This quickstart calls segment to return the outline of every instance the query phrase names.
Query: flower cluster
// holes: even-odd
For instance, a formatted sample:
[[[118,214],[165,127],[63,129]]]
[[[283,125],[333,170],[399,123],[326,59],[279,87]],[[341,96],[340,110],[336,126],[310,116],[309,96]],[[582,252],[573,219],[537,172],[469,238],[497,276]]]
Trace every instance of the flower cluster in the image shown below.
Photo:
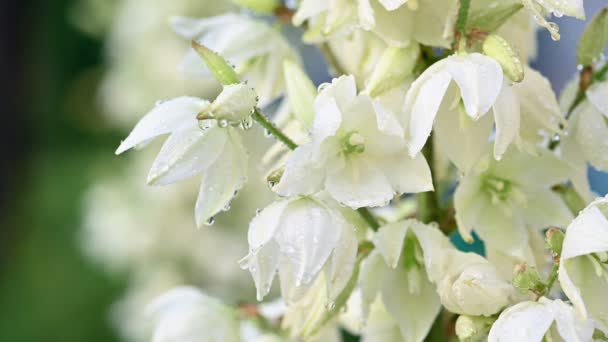
[[[466,341],[592,341],[608,337],[608,198],[594,199],[585,173],[587,164],[608,172],[608,92],[607,67],[599,56],[607,42],[608,8],[596,15],[582,38],[578,53],[581,62],[580,75],[559,100],[546,79],[527,64],[534,51],[535,20],[558,40],[557,28],[545,15],[584,17],[582,0],[510,0],[505,2],[458,0],[303,0],[292,6],[273,0],[234,0],[250,12],[199,19],[176,17],[170,22],[177,33],[192,44],[181,66],[190,76],[215,78],[223,89],[213,100],[184,96],[156,103],[118,147],[117,154],[146,144],[161,135],[168,135],[147,176],[150,185],[167,185],[200,175],[202,179],[194,210],[197,226],[212,225],[216,215],[230,215],[230,202],[247,181],[267,182],[276,199],[252,218],[247,236],[248,252],[238,263],[252,275],[258,302],[273,294],[273,281],[278,275],[281,300],[267,313],[269,304],[226,304],[192,288],[178,288],[157,299],[148,310],[157,320],[153,341],[261,341],[340,340],[339,329],[345,329],[367,341],[423,341],[429,336]],[[282,33],[300,27],[304,42],[318,46],[335,77],[316,88],[304,69],[298,50]],[[256,122],[278,141],[260,161],[250,157],[242,137]],[[482,241],[485,253],[467,252],[453,243],[458,234],[467,243]],[[266,180],[247,178],[250,161],[265,172]],[[265,114],[274,111],[275,123]]]

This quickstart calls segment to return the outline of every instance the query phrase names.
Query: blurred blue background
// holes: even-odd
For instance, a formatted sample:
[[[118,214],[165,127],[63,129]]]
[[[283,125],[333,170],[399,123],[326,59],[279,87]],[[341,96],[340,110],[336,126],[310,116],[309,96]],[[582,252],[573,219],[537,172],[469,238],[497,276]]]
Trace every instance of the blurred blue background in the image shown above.
[[[121,162],[114,157],[113,152],[124,131],[106,123],[96,100],[101,75],[107,67],[103,36],[87,33],[77,28],[70,16],[78,1],[66,0],[5,0],[0,2],[0,67],[3,80],[1,84],[0,185],[0,341],[23,342],[115,341],[120,339],[110,326],[107,314],[111,304],[125,289],[126,281],[120,276],[109,276],[83,256],[78,235],[82,221],[82,201],[86,188],[99,177],[100,164],[106,168],[119,167]],[[539,55],[533,65],[551,80],[556,91],[560,91],[576,71],[575,45],[584,27],[584,22],[569,18],[557,19],[561,29],[561,42],[553,42],[546,31],[539,31]],[[608,192],[608,176],[590,170],[594,190],[602,195]],[[589,19],[606,1],[586,0]],[[133,17],[134,23],[142,18]]]

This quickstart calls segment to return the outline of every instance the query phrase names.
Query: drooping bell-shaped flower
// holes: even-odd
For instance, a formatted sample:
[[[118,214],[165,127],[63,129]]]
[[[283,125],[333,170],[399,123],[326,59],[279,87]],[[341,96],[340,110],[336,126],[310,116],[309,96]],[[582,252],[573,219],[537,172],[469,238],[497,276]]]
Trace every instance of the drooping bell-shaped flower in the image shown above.
[[[150,141],[161,135],[170,134],[153,164],[148,175],[148,183],[154,185],[164,185],[174,183],[202,173],[203,178],[195,209],[196,223],[200,226],[226,207],[245,181],[247,169],[247,154],[235,125],[241,125],[245,122],[249,122],[251,113],[256,103],[256,95],[250,88],[242,84],[228,85],[213,103],[195,97],[181,97],[158,103],[155,107],[140,120],[133,130],[117,149],[116,154],[120,154],[127,150]],[[203,117],[200,121],[197,116]]]
[[[485,114],[492,110],[496,127],[496,137],[494,147],[494,157],[500,159],[517,135],[520,124],[519,101],[513,90],[504,78],[501,66],[496,60],[478,53],[472,53],[464,55],[453,55],[434,64],[419,76],[408,91],[404,105],[406,133],[410,155],[415,155],[420,152],[433,128],[433,124],[443,102],[447,101],[448,108],[452,110],[446,120],[450,122],[460,122],[462,127],[463,121],[477,121],[486,128],[481,131],[488,132],[488,139],[492,126],[492,122],[484,119]],[[455,110],[461,100],[463,104],[463,109]],[[453,80],[459,91],[455,88],[450,88]],[[463,111],[465,117],[459,118]],[[475,122],[470,122],[469,125],[475,125]],[[452,127],[452,131],[458,132]]]
[[[560,197],[550,189],[554,185],[567,181],[570,175],[571,168],[548,150],[536,150],[536,155],[513,149],[507,152],[501,161],[490,160],[485,168],[465,175],[456,189],[454,200],[459,231],[465,240],[472,241],[471,231],[475,230],[482,240],[491,248],[518,259],[525,260],[528,253],[528,229],[543,229],[551,226],[564,227],[572,220],[572,214]]]
[[[147,307],[147,312],[156,319],[156,324],[152,338],[152,342],[192,342],[196,341],[205,342],[219,341],[236,342],[241,341],[239,334],[239,325],[235,311],[218,300],[207,296],[194,287],[177,287],[162,295]]]
[[[558,299],[553,301],[543,297],[537,302],[529,301],[519,303],[503,311],[491,328],[488,339],[489,342],[516,342],[525,341],[529,342],[554,341],[576,342],[591,341],[594,330],[594,325],[592,321],[581,318],[571,306]]]
[[[589,317],[599,322],[604,331],[608,332],[608,289],[608,219],[606,215],[608,211],[608,198],[601,198],[594,201],[577,216],[568,227],[562,248],[559,271],[559,279],[562,289],[579,313],[585,318]]]
[[[333,302],[347,284],[353,272],[358,244],[355,227],[341,212],[338,205],[330,199],[322,199],[318,197],[298,197],[274,202],[263,210],[251,221],[248,234],[249,254],[240,261],[242,267],[250,271],[257,289],[257,296],[260,301],[269,291],[275,275],[278,271],[283,298],[289,304],[302,298],[320,273],[323,271],[327,286],[326,295],[329,302]]]
[[[448,248],[449,242],[436,227],[426,225],[414,220],[406,220],[382,226],[375,235],[373,241],[376,248],[362,263],[360,277],[363,301],[364,315],[373,321],[374,303],[377,298],[381,298],[382,305],[398,326],[402,340],[409,342],[423,341],[430,329],[441,308],[440,299],[436,291],[435,286],[430,280],[427,266],[436,263],[434,249],[441,249]]]
[[[402,128],[394,114],[366,95],[357,93],[354,76],[343,76],[324,86],[315,100],[314,106],[315,116],[312,129],[310,142],[300,146],[290,156],[280,181],[273,189],[282,196],[292,196],[300,194],[311,194],[324,189],[339,202],[353,208],[385,205],[397,194],[431,191],[433,187],[429,168],[423,156],[408,157]]]
[[[235,66],[237,72],[243,80],[248,81],[250,85],[254,86],[260,98],[260,103],[263,107],[281,94],[284,88],[281,63],[286,60],[299,61],[299,58],[281,33],[263,21],[239,14],[227,14],[214,17],[199,19],[180,17],[172,18],[172,28],[180,35],[189,40],[194,40],[220,54]],[[182,68],[185,73],[197,77],[211,77],[210,71],[194,50],[190,49],[184,59]]]

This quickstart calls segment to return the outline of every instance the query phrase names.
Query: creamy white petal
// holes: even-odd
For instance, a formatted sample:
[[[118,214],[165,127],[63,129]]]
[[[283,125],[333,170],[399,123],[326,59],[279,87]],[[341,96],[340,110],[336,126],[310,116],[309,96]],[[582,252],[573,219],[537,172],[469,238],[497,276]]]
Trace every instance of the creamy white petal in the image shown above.
[[[352,277],[355,266],[355,262],[357,257],[358,243],[357,237],[355,233],[355,228],[347,225],[344,225],[336,246],[333,252],[328,266],[326,269],[327,275],[326,279],[327,285],[328,302],[334,302],[338,296],[344,289]]]
[[[582,103],[576,113],[576,117],[572,117],[570,121],[576,120],[576,126],[572,128],[571,132],[579,145],[586,160],[596,168],[604,171],[608,170],[608,125],[606,122],[606,117],[593,106],[586,103]],[[608,98],[608,91],[604,96]]]
[[[371,7],[370,0],[357,0],[357,10],[359,18],[359,23],[362,29],[366,30],[370,30],[374,27],[376,23],[375,21],[373,8]]]
[[[203,177],[198,198],[196,202],[195,213],[197,224],[200,226],[215,215],[227,208],[234,197],[237,191],[241,189],[246,179],[247,173],[247,161],[248,157],[239,134],[234,129],[230,128],[228,132],[228,140],[222,153],[210,168],[208,168]]]
[[[373,207],[386,205],[393,197],[395,193],[389,181],[379,168],[373,165],[371,161],[360,156],[346,158],[344,167],[340,170],[328,175],[325,182],[325,188],[336,200],[352,208],[369,207]]]
[[[445,69],[445,61],[439,61],[431,66],[421,75],[414,82],[408,91],[404,106],[406,125],[406,138],[409,139],[408,143],[408,147],[410,155],[416,155],[423,147],[432,129],[434,120],[451,80],[451,76]]]
[[[214,126],[203,131],[197,128],[172,134],[166,141],[162,147],[151,168],[148,175],[147,182],[154,185],[164,185],[169,184],[189,178],[206,170],[217,161],[222,153],[225,153],[224,149],[228,136],[227,130]]]
[[[382,292],[382,299],[387,310],[399,325],[403,341],[412,342],[420,342],[424,340],[441,309],[441,303],[433,285],[429,282],[425,272],[421,269],[418,279],[412,279],[405,270],[399,268],[392,271],[385,283]],[[415,286],[419,288],[419,291],[409,291],[410,282],[421,282]]]
[[[477,224],[485,206],[484,202],[486,199],[480,193],[482,184],[482,180],[478,177],[464,177],[456,189],[454,196],[454,204],[456,212],[456,219],[459,232],[465,241],[469,242],[473,242],[472,231]]]
[[[322,189],[323,184],[325,177],[325,170],[318,164],[313,155],[314,146],[310,143],[298,147],[290,156],[285,167],[285,171],[281,177],[280,182],[273,187],[273,191],[282,196],[294,196],[300,194],[311,194]]]
[[[248,241],[250,249],[254,251],[261,247],[272,239],[278,228],[283,212],[288,205],[288,201],[278,201],[272,203],[257,214],[250,223],[248,233]]]
[[[161,135],[173,132],[178,132],[187,129],[192,129],[197,127],[198,121],[195,116],[209,105],[208,101],[193,97],[180,97],[159,103],[139,121],[127,138],[122,142],[115,153],[119,154],[139,144]]]
[[[515,93],[507,82],[504,82],[500,93],[494,104],[493,109],[496,128],[496,138],[494,146],[494,155],[495,159],[501,159],[509,146],[515,139],[517,137],[520,126],[520,108],[519,101]]]
[[[404,240],[408,230],[408,225],[403,222],[397,222],[383,225],[374,236],[373,241],[376,248],[382,255],[387,265],[388,265],[392,268],[396,268],[402,251]]]
[[[605,116],[608,117],[608,82],[604,81],[605,82],[594,83],[590,86],[586,93],[587,98],[594,106],[598,110]]]
[[[548,189],[528,187],[523,189],[529,201],[522,205],[520,209],[522,210],[527,226],[536,229],[544,229],[552,226],[559,227],[565,227],[574,218],[571,212],[559,195]]]
[[[593,204],[579,214],[568,227],[566,237],[564,241],[562,257],[564,260],[587,254],[608,251],[608,221],[602,212]]]
[[[348,223],[339,217],[332,214],[325,208],[309,199],[302,199],[290,203],[289,208],[282,217],[280,227],[277,231],[274,238],[280,246],[282,254],[289,259],[296,285],[308,284],[321,269],[330,256],[338,241],[341,232]]]
[[[510,149],[499,163],[495,163],[496,167],[492,171],[495,176],[506,179],[512,180],[523,186],[531,185],[535,187],[542,186],[548,187],[568,181],[571,173],[571,168],[567,163],[559,158],[551,151],[543,149],[538,149],[534,150],[534,155],[515,149]]]
[[[329,8],[329,1],[323,0],[304,0],[299,3],[298,9],[295,14],[293,18],[293,23],[297,26],[301,25],[304,21],[325,11]]]
[[[553,312],[557,330],[560,336],[567,342],[592,341],[592,337],[594,330],[594,326],[593,322],[589,320],[581,319],[575,312],[571,306],[558,299],[553,301],[550,301],[545,298],[541,298],[541,302],[543,302],[550,307]]]
[[[499,64],[493,59],[478,53],[474,53],[467,55],[455,55],[448,57],[446,63],[447,69],[454,81],[458,84],[467,114],[475,120],[487,113],[497,99],[503,84],[503,73]]]
[[[523,341],[532,342],[540,342],[554,320],[554,315],[546,306],[536,302],[522,302],[504,310],[491,328],[488,339],[489,342],[519,342]]]
[[[400,154],[398,154],[377,160],[387,178],[397,193],[416,193],[429,191],[433,191],[434,189],[430,168],[424,156],[420,153],[414,157],[410,157],[405,150]]]
[[[444,103],[441,108],[434,125],[435,134],[434,134],[437,144],[437,149],[445,153],[448,159],[463,173],[468,173],[487,152],[489,144],[489,139],[492,132],[493,121],[491,116],[487,115],[475,121],[457,109],[450,109],[450,104]]]

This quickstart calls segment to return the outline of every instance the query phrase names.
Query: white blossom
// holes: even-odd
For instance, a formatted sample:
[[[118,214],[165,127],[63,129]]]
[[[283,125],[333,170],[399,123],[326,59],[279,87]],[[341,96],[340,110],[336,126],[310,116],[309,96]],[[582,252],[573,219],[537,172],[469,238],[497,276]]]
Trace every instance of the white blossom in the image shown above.
[[[601,198],[594,201],[577,216],[567,228],[560,261],[559,274],[559,279],[562,289],[579,313],[585,318],[589,317],[599,322],[604,331],[608,331],[608,299],[606,295],[608,291],[608,221],[606,214],[608,207],[608,198]]]
[[[354,268],[358,242],[354,227],[330,200],[308,197],[296,198],[274,202],[263,210],[251,221],[248,234],[249,254],[240,261],[242,267],[250,271],[257,289],[257,296],[259,301],[268,293],[277,270],[280,278],[281,291],[284,299],[289,304],[302,298],[313,284],[319,273],[323,272],[327,283],[325,297],[332,303],[349,281]]]
[[[313,42],[343,37],[359,29],[370,31],[392,46],[404,46],[413,40],[424,44],[449,47],[452,37],[451,30],[458,10],[457,1],[453,0],[442,1],[428,0],[360,0],[354,1],[334,0],[330,1],[312,0],[303,0],[299,6],[293,20],[295,25],[300,25],[307,20],[310,28],[303,39]],[[401,25],[394,25],[397,21]]]
[[[192,97],[181,97],[160,103],[140,120],[128,137],[121,143],[116,152],[118,154],[151,140],[160,135],[170,134],[153,164],[148,175],[148,183],[156,185],[165,185],[186,179],[200,173],[204,173],[195,209],[196,222],[200,226],[226,207],[234,196],[235,191],[239,190],[244,182],[247,170],[247,155],[238,132],[224,119],[218,120],[208,120],[204,123],[209,127],[200,128],[197,114],[208,110],[214,106],[207,101]]]
[[[561,340],[568,342],[592,341],[594,327],[593,322],[580,318],[571,306],[559,300],[550,300],[543,297],[537,302],[522,302],[511,307],[502,312],[490,330],[488,342],[518,342],[522,341],[537,342],[543,341],[545,336],[548,341]]]
[[[373,241],[376,248],[362,263],[360,280],[363,300],[364,316],[371,315],[376,298],[381,298],[382,305],[397,324],[403,341],[422,341],[428,333],[441,308],[440,299],[431,281],[427,267],[431,267],[436,262],[434,249],[441,249],[449,247],[449,242],[435,227],[426,225],[414,220],[408,220],[382,226],[375,235]],[[373,339],[369,330],[365,334],[369,340]],[[373,316],[367,320],[374,320]]]
[[[343,76],[324,86],[317,97],[314,104],[315,116],[311,134],[311,141],[297,148],[289,158],[283,175],[274,190],[282,196],[291,196],[301,194],[311,194],[324,189],[339,202],[354,208],[385,205],[397,194],[423,192],[433,189],[430,171],[423,156],[408,157],[402,129],[395,115],[364,94],[357,95],[355,81],[352,76]]]
[[[567,181],[571,168],[549,151],[538,149],[536,155],[510,150],[501,161],[489,160],[487,167],[480,172],[471,172],[463,177],[455,192],[454,199],[458,228],[465,240],[473,241],[471,233],[473,228],[483,241],[491,248],[521,260],[526,258],[528,246],[528,229],[541,229],[553,226],[564,227],[572,218],[572,214],[560,197],[550,189],[554,185]]]
[[[260,98],[260,102],[263,107],[284,92],[284,79],[282,73],[281,63],[285,60],[299,61],[299,58],[279,31],[262,21],[238,14],[226,14],[221,16],[199,19],[176,17],[172,19],[172,27],[178,34],[187,39],[194,40],[220,54],[235,66],[237,72],[255,88]],[[197,77],[211,77],[210,71],[194,50],[190,49],[184,59],[182,66],[184,73]]]
[[[240,341],[239,334],[239,327],[235,311],[217,300],[207,296],[194,287],[179,287],[171,290],[161,296],[148,306],[147,311],[156,318],[157,322],[153,337],[151,342],[189,342],[220,341],[235,342]]]

